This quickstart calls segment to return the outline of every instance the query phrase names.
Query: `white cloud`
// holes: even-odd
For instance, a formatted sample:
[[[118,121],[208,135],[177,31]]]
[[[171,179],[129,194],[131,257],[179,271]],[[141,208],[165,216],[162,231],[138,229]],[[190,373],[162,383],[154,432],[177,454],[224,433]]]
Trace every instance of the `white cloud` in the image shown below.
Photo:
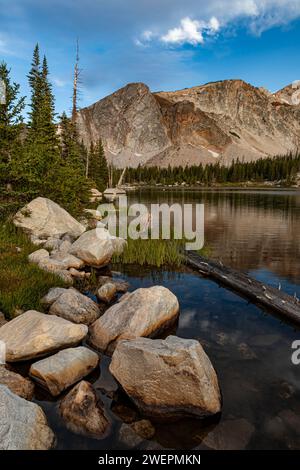
[[[137,45],[144,46],[148,45],[154,40],[159,40],[168,45],[174,45],[190,44],[195,46],[203,44],[208,36],[213,36],[221,30],[229,26],[231,27],[237,25],[242,21],[244,26],[248,27],[252,34],[259,35],[271,28],[286,25],[292,21],[300,17],[300,0],[212,0],[203,2],[200,0],[201,4],[201,18],[186,16],[179,20],[179,26],[168,25],[168,18],[162,14],[162,20],[157,22],[154,29],[155,33],[151,30],[145,30],[136,42]],[[199,11],[199,1],[185,0],[188,11]]]
[[[169,30],[166,34],[161,37],[162,41],[169,44],[181,44],[186,43],[194,45],[201,44],[204,42],[202,31],[202,26],[200,22],[196,20],[192,20],[188,16],[180,21],[180,26]]]
[[[183,18],[180,22],[180,26],[169,30],[166,34],[161,36],[162,41],[167,44],[182,44],[187,43],[195,46],[199,44],[203,44],[205,39],[204,37],[206,34],[211,35],[215,34],[220,28],[220,24],[217,18],[214,15],[208,22],[193,20],[188,17]]]
[[[214,16],[210,18],[209,25],[209,30],[212,32],[217,32],[220,28],[220,23],[218,19]]]

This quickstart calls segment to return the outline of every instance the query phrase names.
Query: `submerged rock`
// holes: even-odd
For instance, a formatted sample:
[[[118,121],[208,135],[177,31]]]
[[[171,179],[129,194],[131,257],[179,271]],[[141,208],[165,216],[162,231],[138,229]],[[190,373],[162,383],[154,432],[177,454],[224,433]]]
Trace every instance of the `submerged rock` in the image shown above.
[[[40,239],[58,236],[59,237],[67,233],[75,237],[80,236],[86,229],[66,211],[53,201],[49,199],[41,197],[37,197],[17,213],[14,218],[14,224],[30,234]]]
[[[110,410],[124,422],[127,423],[133,423],[137,418],[138,414],[136,410],[136,409],[131,408],[121,403],[113,403]]]
[[[144,439],[148,440],[153,438],[155,434],[155,429],[149,420],[143,419],[142,420],[134,422],[130,425],[133,430],[141,437]]]
[[[0,328],[0,340],[6,342],[6,358],[7,362],[23,361],[43,356],[67,347],[76,345],[84,339],[88,331],[87,325],[78,325],[56,316],[47,315],[33,310],[24,313],[6,324]]]
[[[27,401],[11,392],[6,386],[0,384],[0,450],[48,450],[55,446],[55,435],[49,427],[44,413],[38,405]]]
[[[117,292],[117,288],[115,284],[110,282],[107,282],[99,288],[97,292],[97,296],[99,299],[100,300],[107,303],[110,303],[115,296]]]
[[[4,365],[0,365],[0,384],[5,385],[15,394],[25,399],[30,400],[32,399],[34,391],[34,384],[28,379],[23,377],[19,374],[7,369]]]
[[[211,449],[218,450],[242,450],[246,448],[250,441],[255,429],[254,426],[243,418],[242,419],[230,420],[225,421],[220,423],[202,440],[202,444],[204,444]]]
[[[115,285],[117,292],[126,293],[129,288],[129,283],[121,279],[115,279],[109,276],[100,276],[97,278],[98,282],[99,288],[108,283],[111,283]]]
[[[77,239],[72,245],[70,249],[70,252],[77,257],[82,260],[87,264],[95,267],[99,267],[105,265],[109,263],[114,252],[114,247],[112,242],[110,238],[104,238],[106,239],[99,238],[98,230],[94,229],[86,232]]]
[[[123,423],[120,428],[119,430],[118,437],[119,442],[129,448],[133,448],[141,445],[144,441],[144,439],[140,436],[133,430],[131,426]]]
[[[162,448],[159,444],[150,442],[148,440],[154,438],[155,430],[150,421],[146,420],[141,420],[136,422],[129,425],[123,423],[119,429],[118,438],[119,442],[129,448],[136,448],[136,447],[150,450]]]
[[[120,341],[115,349],[109,369],[112,374],[143,414],[158,418],[169,418],[187,416],[207,416],[221,412],[221,396],[216,373],[209,359],[198,341],[169,336],[166,340],[153,340],[146,338]]]
[[[114,349],[116,342],[121,339],[134,338],[141,336],[149,336],[172,322],[177,318],[179,310],[179,305],[176,296],[169,290],[162,286],[156,286],[149,288],[140,288],[129,294],[125,299],[109,308],[90,328],[89,342],[97,349],[110,352]]]
[[[246,360],[258,359],[254,351],[245,343],[240,343],[238,346],[238,350],[240,353],[242,358]]]
[[[29,375],[43,387],[49,391],[53,396],[57,396],[64,390],[86,376],[96,368],[100,359],[96,353],[85,347],[81,346],[76,348],[69,348],[59,352],[56,354],[33,364],[30,368]]]
[[[67,428],[71,431],[77,434],[83,435],[97,439],[102,439],[106,436],[110,426],[110,422],[105,415],[103,404],[98,400],[95,392],[91,384],[85,381],[80,381],[64,398],[60,404],[60,411]]]
[[[51,306],[49,310],[49,314],[56,315],[72,322],[77,323],[89,325],[99,318],[100,314],[100,310],[97,304],[92,300],[86,296],[82,294],[75,289],[69,288],[59,296],[55,302]]]

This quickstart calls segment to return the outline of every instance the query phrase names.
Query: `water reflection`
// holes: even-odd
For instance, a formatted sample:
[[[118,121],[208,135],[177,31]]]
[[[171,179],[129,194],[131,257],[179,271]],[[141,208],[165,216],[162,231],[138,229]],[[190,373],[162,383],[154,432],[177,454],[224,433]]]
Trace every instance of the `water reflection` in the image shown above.
[[[300,257],[300,193],[296,191],[215,191],[189,191],[185,190],[155,191],[143,191],[130,194],[130,201],[141,202],[146,204],[166,202],[170,204],[177,203],[205,203],[205,241],[212,249],[212,256],[237,269],[246,271],[263,269],[268,270],[280,277],[285,277],[297,284],[300,284],[300,265],[298,261]]]

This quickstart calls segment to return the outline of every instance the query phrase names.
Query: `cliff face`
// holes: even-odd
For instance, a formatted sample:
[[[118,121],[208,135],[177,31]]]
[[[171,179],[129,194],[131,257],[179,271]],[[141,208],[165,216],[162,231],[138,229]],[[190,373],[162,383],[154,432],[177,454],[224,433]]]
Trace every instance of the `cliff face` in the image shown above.
[[[151,93],[147,86],[140,83],[128,85],[115,93],[80,111],[78,115],[78,126],[79,132],[86,144],[102,138],[107,157],[116,166],[121,167],[142,164],[168,166],[217,162],[227,163],[238,157],[244,161],[295,151],[300,145],[300,105],[294,95],[299,91],[294,84],[273,95],[263,88],[258,89],[240,80],[227,80],[173,92],[165,92]]]

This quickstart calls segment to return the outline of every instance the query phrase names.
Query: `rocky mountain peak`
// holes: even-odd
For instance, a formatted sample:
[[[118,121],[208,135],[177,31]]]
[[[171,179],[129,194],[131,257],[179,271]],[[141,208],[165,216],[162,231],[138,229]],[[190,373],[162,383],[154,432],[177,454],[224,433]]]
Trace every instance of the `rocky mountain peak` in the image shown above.
[[[78,129],[86,144],[102,138],[108,160],[118,167],[135,166],[142,164],[168,166],[206,163],[218,161],[227,163],[237,158],[249,160],[295,151],[300,145],[300,106],[294,104],[300,97],[300,85],[294,83],[274,94],[263,88],[257,88],[242,80],[237,79],[213,82],[176,91],[151,93],[147,85],[140,83],[131,83],[111,95],[80,111],[78,117]]]
[[[296,106],[300,104],[300,80],[297,80],[280,90],[274,94],[274,97],[278,100],[283,104],[287,104],[289,105]]]

